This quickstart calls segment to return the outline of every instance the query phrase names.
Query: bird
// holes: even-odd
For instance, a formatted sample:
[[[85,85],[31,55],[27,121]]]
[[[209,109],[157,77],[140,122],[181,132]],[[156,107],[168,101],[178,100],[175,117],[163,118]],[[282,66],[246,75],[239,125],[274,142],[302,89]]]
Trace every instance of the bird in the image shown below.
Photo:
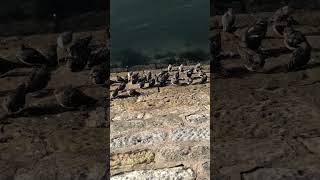
[[[97,101],[97,100],[87,95],[77,88],[70,86],[68,86],[63,88],[57,89],[55,89],[54,94],[58,104],[64,108],[68,109],[72,109],[77,108],[83,106],[87,106],[94,105]]]
[[[172,66],[173,65],[169,64],[167,69],[169,73],[170,72],[172,71]]]
[[[135,89],[128,89],[127,92],[129,96],[137,96],[141,95],[141,93],[136,91]]]
[[[129,71],[127,75],[129,81],[133,80],[132,79],[133,72],[131,71]]]
[[[193,70],[193,68],[190,69],[186,71],[186,76],[189,78],[191,78],[193,73],[194,68]]]
[[[188,85],[192,84],[193,80],[192,78],[188,77],[187,79],[187,83]]]
[[[57,39],[57,42],[58,48],[65,49],[69,48],[70,44],[71,45],[73,38],[73,31],[66,31],[68,32],[64,32],[60,34],[59,35]]]
[[[197,73],[200,69],[201,71],[201,63],[197,63],[199,64],[196,64],[194,68],[196,71]]]
[[[127,83],[124,82],[120,83],[120,84],[117,88],[118,91],[122,91],[126,88],[126,84]]]
[[[201,76],[200,83],[202,84],[207,82],[207,78],[208,78],[206,74],[205,74]]]
[[[117,82],[126,82],[126,80],[122,77],[117,75],[116,78]]]
[[[89,69],[90,68],[91,68],[96,65],[100,65],[99,64],[107,62],[110,56],[110,51],[106,46],[102,46],[104,47],[99,48],[96,50],[92,52],[91,52],[89,60],[87,65]]]
[[[250,49],[246,47],[243,47],[240,43],[238,46],[238,53],[240,54],[242,61],[243,65],[247,70],[252,72],[256,72],[262,69],[265,63],[265,59],[264,58],[261,54]]]
[[[29,93],[33,93],[30,95],[35,96],[41,94],[41,90],[45,88],[48,84],[51,78],[51,72],[47,66],[43,66],[40,68],[34,68],[33,70],[28,77],[25,82],[26,88],[26,92]]]
[[[148,81],[152,79],[152,75],[151,71],[148,71],[146,80]]]
[[[180,78],[180,75],[178,70],[174,75],[175,78],[178,79]]]
[[[227,10],[222,17],[222,21],[223,29],[224,32],[229,32],[230,34],[233,30],[234,25],[235,21],[235,17],[233,13],[233,9],[232,8],[228,8],[228,12]]]
[[[150,88],[155,86],[156,80],[153,78],[151,78],[148,82],[148,87]]]
[[[37,50],[26,45],[22,44],[18,49],[16,52],[16,56],[17,60],[18,60],[24,64],[28,66],[39,66],[43,65],[48,64],[46,57]]]
[[[93,83],[97,85],[106,85],[107,81],[108,71],[108,67],[107,69],[106,65],[97,65],[93,67],[90,72],[90,77]]]
[[[181,64],[178,69],[179,69],[179,72],[183,72],[184,71],[184,67],[183,64]]]
[[[175,78],[177,77],[172,77],[171,79],[171,83],[172,85],[176,85],[179,84],[179,79]]]
[[[138,73],[133,73],[131,77],[131,82],[132,84],[136,84],[138,82],[139,78],[139,73],[137,72]]]
[[[269,23],[265,20],[263,19],[258,21],[254,24],[254,25],[248,28],[242,33],[241,37],[241,41],[249,48],[253,50],[257,50],[261,45],[262,40],[265,38],[267,30],[268,24]]]
[[[7,97],[5,97],[2,103],[2,106],[4,110],[5,110],[7,114],[13,114],[21,112],[22,111],[25,105],[26,99],[26,85],[23,83],[19,85],[18,86],[14,91],[14,92],[9,93]]]
[[[118,96],[119,90],[117,89],[115,89],[112,94],[111,96],[112,98],[116,98]]]
[[[139,88],[144,88],[145,82],[146,81],[139,81],[138,85],[139,83]]]
[[[295,71],[304,66],[310,61],[311,57],[311,52],[312,48],[309,44],[308,42],[303,42],[300,46],[293,51],[290,57],[290,60],[287,66],[287,70],[290,71]]]
[[[299,47],[300,44],[306,41],[307,41],[306,37],[304,36],[302,32],[296,30],[291,26],[289,26],[285,28],[283,34],[284,40],[283,40],[286,47],[290,50],[294,50]]]
[[[89,45],[92,39],[92,35],[89,36],[75,40],[72,44],[69,49],[69,54],[70,58],[67,63],[67,67],[72,71],[70,72],[78,72],[83,70],[87,64],[88,60],[90,57],[91,51],[89,47]]]
[[[288,22],[292,22],[293,19],[289,17],[292,12],[292,10],[289,6],[285,6],[277,10],[271,18],[271,22],[273,22],[272,26],[272,30],[279,36],[282,37],[283,35],[283,31]]]

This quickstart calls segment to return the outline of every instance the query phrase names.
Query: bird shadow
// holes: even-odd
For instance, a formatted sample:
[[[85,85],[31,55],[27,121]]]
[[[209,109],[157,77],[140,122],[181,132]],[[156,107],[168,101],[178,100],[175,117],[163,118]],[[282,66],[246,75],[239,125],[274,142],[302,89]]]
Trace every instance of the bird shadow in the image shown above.
[[[292,51],[286,48],[269,48],[271,49],[262,50],[261,53],[262,54],[266,56],[267,57],[278,57],[284,54],[288,54],[292,53]]]
[[[27,107],[17,114],[13,115],[13,117],[35,117],[45,115],[51,115],[58,114],[70,111],[77,111],[80,109],[78,108],[65,108],[61,106],[58,104],[47,104],[45,105],[39,105]]]

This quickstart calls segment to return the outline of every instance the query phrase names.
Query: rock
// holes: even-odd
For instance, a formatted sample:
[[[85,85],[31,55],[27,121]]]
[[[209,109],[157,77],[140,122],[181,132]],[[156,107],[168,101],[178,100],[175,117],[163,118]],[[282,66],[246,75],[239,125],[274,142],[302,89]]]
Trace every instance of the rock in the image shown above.
[[[157,130],[159,131],[148,131],[134,134],[130,134],[124,135],[111,139],[110,146],[111,150],[116,150],[114,149],[121,148],[130,146],[143,145],[148,145],[163,142],[167,136],[165,132],[163,131]]]

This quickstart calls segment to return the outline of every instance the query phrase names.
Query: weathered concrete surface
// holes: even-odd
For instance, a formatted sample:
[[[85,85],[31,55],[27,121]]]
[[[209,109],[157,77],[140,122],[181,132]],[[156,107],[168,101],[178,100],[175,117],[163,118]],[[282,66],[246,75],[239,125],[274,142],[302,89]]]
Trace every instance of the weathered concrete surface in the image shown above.
[[[306,34],[313,48],[312,59],[305,69],[295,72],[289,72],[277,71],[270,73],[270,68],[284,66],[288,61],[291,52],[280,53],[266,59],[265,71],[271,74],[258,73],[258,74],[242,72],[232,78],[224,79],[217,79],[212,82],[211,99],[214,104],[211,110],[212,116],[211,120],[212,126],[211,133],[214,143],[211,144],[212,153],[211,166],[213,179],[257,180],[279,179],[283,180],[300,179],[318,179],[320,171],[319,143],[320,135],[320,93],[320,82],[319,26],[318,22],[312,23],[311,21],[319,17],[319,12],[313,11],[304,14],[298,11],[294,16],[300,24],[295,27]],[[262,45],[265,50],[285,48],[281,37],[276,37],[270,29]],[[223,50],[235,52],[235,46],[238,40],[235,34],[222,33],[222,41]],[[241,27],[253,22],[254,17],[243,14],[237,17],[237,26]],[[221,62],[228,69],[232,67],[242,67],[237,57],[233,59],[225,59]],[[255,17],[267,16],[271,13],[258,13]],[[211,31],[220,31],[219,26],[214,26]]]
[[[111,102],[111,121],[110,125],[111,137],[110,141],[111,159],[111,173],[114,180],[127,178],[134,179],[209,179],[209,172],[208,163],[210,160],[210,145],[209,147],[210,133],[209,127],[210,119],[209,82],[205,84],[197,84],[198,79],[194,79],[195,84],[187,86],[169,86],[161,88],[158,94],[157,88],[145,89],[140,89],[135,85],[129,83],[128,88],[135,88],[143,94],[138,97],[115,98]],[[152,70],[152,72],[159,72],[159,70]],[[113,79],[117,74],[112,74]],[[125,73],[119,73],[124,77]],[[112,90],[117,86],[114,86],[110,89]],[[207,67],[204,68],[209,72]],[[125,91],[122,95],[126,95]],[[181,165],[181,167],[175,167]]]

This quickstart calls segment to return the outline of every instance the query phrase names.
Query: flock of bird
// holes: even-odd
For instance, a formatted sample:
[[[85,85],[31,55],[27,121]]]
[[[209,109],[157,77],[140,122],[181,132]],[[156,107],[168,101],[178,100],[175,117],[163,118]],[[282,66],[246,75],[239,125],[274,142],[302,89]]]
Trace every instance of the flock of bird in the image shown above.
[[[294,29],[294,24],[298,23],[293,19],[292,15],[294,11],[290,6],[284,6],[276,11],[272,17],[268,20],[267,18],[261,18],[257,20],[253,24],[249,26],[241,33],[237,50],[242,60],[244,66],[248,71],[255,72],[262,72],[264,66],[267,54],[261,46],[262,41],[266,38],[267,31],[269,23],[272,23],[272,29],[276,35],[282,38],[284,45],[288,50],[292,51],[289,62],[285,67],[287,71],[294,71],[298,70],[307,64],[311,57],[311,52],[312,48],[303,33]],[[229,8],[227,12],[223,15],[221,19],[224,32],[234,34],[236,27],[235,28],[236,17],[233,13],[232,8]],[[211,52],[214,61],[219,61],[219,57],[222,53],[221,42],[221,34],[217,32],[211,40]],[[218,62],[213,62],[214,65],[221,66]]]
[[[200,63],[186,70],[182,63],[179,67],[175,67],[169,63],[167,70],[161,70],[161,72],[157,74],[155,72],[153,75],[151,71],[145,72],[141,75],[137,72],[131,72],[133,71],[128,72],[127,76],[123,77],[119,76],[116,77],[116,80],[112,81],[111,84],[115,84],[116,82],[117,87],[111,94],[111,98],[117,98],[121,93],[127,91],[128,96],[139,96],[141,93],[132,88],[126,88],[128,83],[135,85],[140,89],[149,88],[154,88],[154,87],[158,88],[158,92],[160,92],[160,88],[169,85],[169,84],[178,86],[187,85],[193,84],[194,77],[192,76],[197,73],[200,80],[196,83],[202,84],[207,82],[208,78],[202,67]]]
[[[51,45],[45,50],[39,51],[29,46],[23,45],[16,51],[15,56],[16,62],[0,58],[0,68],[1,78],[9,75],[12,70],[22,67],[34,68],[22,83],[18,84],[16,89],[9,93],[3,100],[2,105],[7,114],[16,114],[20,112],[24,109],[26,102],[26,97],[28,94],[33,97],[41,97],[45,93],[49,93],[45,89],[51,79],[52,72],[60,66],[62,61],[66,61],[66,67],[72,72],[76,73],[90,68],[90,77],[93,83],[98,85],[105,86],[107,83],[108,70],[109,48],[104,44],[94,45],[91,43],[92,39],[92,35],[82,38],[75,38],[72,32],[62,32],[57,38],[56,42]],[[96,102],[94,98],[88,96],[79,89],[70,85],[66,87],[55,89],[54,93],[57,103],[64,108],[74,108],[94,102]],[[62,52],[62,56],[58,58],[58,52]]]

